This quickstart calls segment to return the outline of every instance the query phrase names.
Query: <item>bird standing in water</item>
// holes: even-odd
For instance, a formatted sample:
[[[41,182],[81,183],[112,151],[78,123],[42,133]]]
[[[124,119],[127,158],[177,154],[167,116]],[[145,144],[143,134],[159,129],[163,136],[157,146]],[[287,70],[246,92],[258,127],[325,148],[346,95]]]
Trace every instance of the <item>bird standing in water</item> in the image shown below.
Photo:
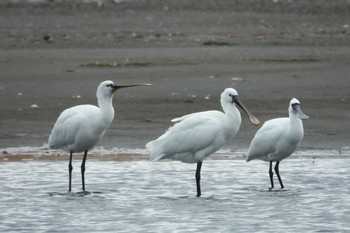
[[[259,120],[252,115],[239,99],[237,91],[232,88],[227,88],[221,95],[221,105],[224,111],[205,111],[186,115],[172,120],[175,124],[156,140],[147,143],[146,147],[150,152],[150,157],[152,161],[157,161],[163,159],[169,159],[178,160],[187,163],[197,163],[197,167],[195,175],[197,190],[197,197],[201,196],[200,177],[202,162],[205,158],[218,150],[235,136],[240,127],[241,121],[241,116],[239,111],[236,107],[236,103],[247,114],[251,122],[255,125],[260,125]]]
[[[98,106],[90,105],[81,105],[69,108],[63,111],[58,118],[49,136],[48,145],[50,149],[61,149],[69,153],[70,153],[69,167],[69,192],[71,192],[71,183],[73,166],[72,165],[72,158],[74,153],[84,152],[84,154],[81,166],[82,186],[83,191],[85,192],[85,164],[88,151],[94,147],[103,137],[107,129],[114,119],[114,109],[112,103],[113,95],[118,89],[137,86],[150,86],[150,84],[122,85],[115,84],[111,81],[104,81],[97,87],[97,94]]]
[[[298,147],[303,137],[304,133],[302,120],[310,118],[301,111],[300,103],[297,99],[293,98],[290,102],[288,110],[289,114],[289,117],[279,118],[273,119],[265,122],[255,135],[248,150],[248,155],[247,162],[248,162],[254,159],[260,159],[270,163],[269,172],[271,187],[270,189],[274,188],[273,178],[272,163],[276,162],[274,169],[279,181],[282,190],[284,187],[282,180],[279,173],[279,165],[281,161],[292,154]]]

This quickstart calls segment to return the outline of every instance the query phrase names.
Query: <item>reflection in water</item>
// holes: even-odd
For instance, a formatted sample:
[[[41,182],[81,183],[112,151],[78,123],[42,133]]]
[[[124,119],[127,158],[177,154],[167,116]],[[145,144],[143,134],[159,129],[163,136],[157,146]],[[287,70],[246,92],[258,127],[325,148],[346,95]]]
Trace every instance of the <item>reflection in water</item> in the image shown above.
[[[147,161],[102,161],[90,160],[87,169],[87,192],[81,192],[79,169],[73,170],[73,185],[76,189],[71,193],[67,193],[67,161],[28,161],[0,163],[0,217],[1,221],[0,232],[19,231],[42,232],[79,232],[84,231],[95,232],[99,231],[124,232],[210,232],[240,232],[275,231],[279,232],[334,231],[345,231],[348,226],[348,217],[350,213],[349,159],[285,159],[282,171],[286,188],[269,190],[268,164],[260,161],[249,163],[239,160],[208,160],[203,163],[202,184],[202,197],[197,198],[193,174],[195,169],[195,165],[169,161],[154,163]]]

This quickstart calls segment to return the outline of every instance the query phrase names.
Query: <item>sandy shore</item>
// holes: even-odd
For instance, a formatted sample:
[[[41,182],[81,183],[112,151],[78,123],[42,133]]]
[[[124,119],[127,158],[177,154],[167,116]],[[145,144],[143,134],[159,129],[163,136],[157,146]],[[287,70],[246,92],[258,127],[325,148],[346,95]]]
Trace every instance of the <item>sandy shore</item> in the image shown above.
[[[349,150],[350,50],[348,46],[350,41],[350,11],[347,1],[321,1],[315,6],[300,1],[280,2],[252,0],[213,6],[212,1],[167,1],[136,1],[119,4],[113,4],[108,1],[100,7],[95,4],[71,4],[63,3],[41,4],[0,4],[0,11],[0,128],[0,148],[27,146],[40,146],[45,143],[53,125],[62,110],[77,104],[96,103],[95,93],[97,85],[102,81],[109,79],[122,83],[150,82],[154,85],[150,88],[137,88],[119,91],[113,99],[117,116],[100,145],[106,148],[143,148],[146,142],[158,136],[170,126],[170,119],[192,112],[220,108],[219,95],[225,87],[233,87],[237,89],[245,105],[262,121],[286,115],[289,101],[293,96],[301,100],[303,111],[311,117],[305,123],[305,137],[301,146],[302,150],[315,149]],[[243,115],[243,124],[233,143],[226,147],[235,149],[246,149],[257,128],[248,123],[248,119]]]

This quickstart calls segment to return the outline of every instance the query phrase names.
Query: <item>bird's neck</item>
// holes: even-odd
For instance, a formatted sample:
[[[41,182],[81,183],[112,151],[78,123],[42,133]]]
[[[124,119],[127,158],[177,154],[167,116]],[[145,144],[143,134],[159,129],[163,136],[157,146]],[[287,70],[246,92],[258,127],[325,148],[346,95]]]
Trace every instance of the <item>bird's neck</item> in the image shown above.
[[[239,111],[234,104],[225,102],[221,103],[223,110],[226,116],[228,128],[232,128],[232,132],[234,136],[238,131],[240,127],[241,123],[241,115]]]
[[[227,116],[227,117],[231,118],[235,118],[235,120],[241,120],[241,116],[239,111],[236,107],[235,104],[230,103],[226,102],[223,102],[221,103],[222,107],[223,111],[224,111]]]
[[[111,122],[113,120],[114,116],[114,109],[112,104],[112,100],[113,100],[112,96],[103,96],[98,98],[98,105],[99,107],[106,119],[107,120]]]
[[[298,118],[297,114],[291,113],[289,113],[289,128],[290,134],[288,135],[292,135],[292,138],[289,140],[292,140],[296,142],[300,141],[303,137],[304,132],[303,127],[302,120]]]
[[[289,113],[290,124],[294,125],[295,126],[301,126],[302,128],[302,120],[298,118],[297,114],[291,111]]]

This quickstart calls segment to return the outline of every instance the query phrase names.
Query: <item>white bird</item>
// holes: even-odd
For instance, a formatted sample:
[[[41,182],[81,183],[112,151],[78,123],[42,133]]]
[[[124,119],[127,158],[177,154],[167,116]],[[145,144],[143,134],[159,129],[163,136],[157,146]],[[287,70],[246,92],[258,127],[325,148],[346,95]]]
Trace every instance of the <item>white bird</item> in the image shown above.
[[[279,165],[280,161],[291,155],[298,147],[304,135],[302,120],[310,118],[301,111],[300,102],[294,98],[290,102],[288,111],[289,113],[289,117],[279,118],[273,119],[265,122],[261,128],[257,132],[252,141],[248,150],[248,155],[247,162],[254,159],[260,159],[264,161],[270,162],[269,174],[271,185],[271,189],[274,188],[272,166],[272,162],[276,162],[274,169],[276,173],[282,189],[284,188],[279,172]]]
[[[69,170],[69,193],[71,190],[71,180],[73,167],[72,166],[72,159],[73,153],[84,152],[83,160],[81,166],[82,188],[85,193],[85,163],[88,151],[94,147],[103,137],[107,129],[110,125],[114,117],[114,109],[112,103],[112,99],[114,92],[121,88],[124,88],[136,86],[150,86],[150,84],[124,85],[119,85],[115,84],[111,81],[104,81],[97,87],[97,93],[98,107],[93,105],[81,105],[69,108],[63,111],[58,118],[52,130],[48,140],[48,146],[52,149],[61,149],[69,153],[70,153]]]
[[[207,111],[189,114],[172,120],[176,124],[169,128],[166,132],[157,139],[148,143],[146,147],[150,152],[150,157],[152,161],[157,161],[163,159],[169,159],[178,160],[187,163],[197,163],[197,167],[195,175],[197,190],[197,196],[201,196],[200,179],[200,173],[203,159],[215,152],[232,139],[238,131],[241,123],[241,115],[235,104],[241,107],[248,116],[251,122],[255,125],[261,124],[258,119],[254,117],[242,103],[239,98],[236,90],[232,88],[227,88],[221,95],[221,105],[224,112],[218,111]]]

